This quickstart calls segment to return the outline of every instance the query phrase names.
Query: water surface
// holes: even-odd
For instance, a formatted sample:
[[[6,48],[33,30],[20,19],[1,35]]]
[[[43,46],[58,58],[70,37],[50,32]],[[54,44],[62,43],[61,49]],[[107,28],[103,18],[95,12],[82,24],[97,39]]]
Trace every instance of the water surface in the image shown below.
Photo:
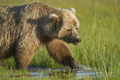
[[[80,79],[85,78],[98,78],[106,76],[104,75],[103,74],[103,73],[96,69],[96,70],[90,68],[82,65],[80,65],[78,70],[73,69],[73,70],[68,69],[64,68],[66,69],[62,68],[57,68],[51,69],[50,67],[50,69],[38,66],[34,66],[33,68],[33,66],[29,66],[28,69],[28,74],[33,78],[49,77],[53,77],[56,76],[62,78],[76,78]]]

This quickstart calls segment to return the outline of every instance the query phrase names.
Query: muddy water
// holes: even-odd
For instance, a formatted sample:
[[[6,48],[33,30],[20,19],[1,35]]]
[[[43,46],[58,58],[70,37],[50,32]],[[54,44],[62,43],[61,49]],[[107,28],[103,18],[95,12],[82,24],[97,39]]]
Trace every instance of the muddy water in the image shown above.
[[[98,70],[94,70],[88,67],[81,65],[80,65],[78,70],[73,70],[60,68],[50,69],[38,66],[34,67],[30,66],[28,67],[28,71],[29,75],[33,78],[48,77],[54,77],[55,76],[65,78],[63,77],[68,78],[66,77],[71,78],[76,78],[80,79],[85,78],[97,78],[106,76],[102,74],[103,73]]]

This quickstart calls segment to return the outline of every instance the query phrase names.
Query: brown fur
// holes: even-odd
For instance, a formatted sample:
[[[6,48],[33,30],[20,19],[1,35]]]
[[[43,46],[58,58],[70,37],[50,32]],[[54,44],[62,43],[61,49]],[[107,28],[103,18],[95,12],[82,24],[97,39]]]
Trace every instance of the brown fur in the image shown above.
[[[74,13],[68,10],[54,8],[46,4],[39,2],[35,2],[35,3],[19,6],[0,6],[0,63],[1,65],[4,60],[4,59],[14,56],[16,64],[17,69],[23,69],[27,67],[27,66],[30,62],[34,54],[34,53],[42,44],[45,45],[49,46],[48,42],[49,43],[55,39],[61,39],[69,43],[78,43],[80,39],[80,38],[77,32],[76,27],[78,28],[79,24],[78,20],[77,19],[73,14]],[[64,54],[69,54],[71,57],[69,49],[65,46],[65,44],[60,41],[58,42],[62,43],[60,45],[64,44],[64,47],[62,48],[66,48],[68,52],[65,52],[63,51]],[[74,30],[71,32],[67,32],[67,30],[66,29],[70,28]],[[54,14],[57,15],[57,18],[53,18],[55,17],[50,14]],[[60,57],[61,51],[59,54],[59,50],[56,52],[55,52],[57,55],[57,52]],[[67,15],[70,17],[65,17],[65,15]],[[65,36],[64,33],[68,33]],[[69,27],[69,23],[71,27]],[[51,16],[52,18],[52,19],[50,18]],[[65,26],[66,24],[66,28]],[[64,32],[63,31],[64,28]],[[54,43],[53,45],[55,45]],[[50,52],[52,52],[51,50]],[[60,60],[59,62],[61,62]]]
[[[67,65],[71,68],[74,69],[72,68],[77,68],[77,65],[74,59],[71,55],[71,53],[69,49],[64,42],[64,41],[56,39],[53,40],[46,45],[46,47],[49,53],[53,58],[56,62],[63,64],[64,66]]]

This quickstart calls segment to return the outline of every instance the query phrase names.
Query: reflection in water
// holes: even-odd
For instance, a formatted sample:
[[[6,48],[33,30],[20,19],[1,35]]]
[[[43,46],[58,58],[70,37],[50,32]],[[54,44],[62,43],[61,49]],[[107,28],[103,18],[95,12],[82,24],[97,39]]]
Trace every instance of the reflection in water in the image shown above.
[[[77,78],[82,79],[84,77],[90,78],[103,77],[101,72],[98,71],[100,70],[94,70],[88,67],[81,65],[79,66],[79,70],[73,70],[60,68],[54,69],[50,69],[38,66],[34,67],[30,66],[28,68],[29,75],[35,78],[44,77],[48,77],[55,76],[63,78],[69,77],[68,78],[72,77],[70,78]]]

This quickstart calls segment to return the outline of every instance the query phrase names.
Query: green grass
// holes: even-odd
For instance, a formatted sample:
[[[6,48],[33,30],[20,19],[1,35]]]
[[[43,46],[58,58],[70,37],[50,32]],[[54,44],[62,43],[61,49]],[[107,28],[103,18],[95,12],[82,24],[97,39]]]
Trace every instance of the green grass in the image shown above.
[[[81,43],[77,46],[71,45],[73,44],[68,44],[69,48],[70,47],[72,54],[72,55],[76,60],[79,65],[85,65],[95,69],[99,69],[101,72],[105,72],[110,75],[112,75],[119,76],[115,79],[119,78],[120,79],[120,38],[120,1],[118,0],[39,0],[41,1],[49,4],[52,6],[59,8],[69,8],[73,7],[75,8],[77,12],[76,16],[77,16],[80,22],[80,27],[78,31],[82,39]],[[38,65],[51,68],[62,66],[54,62],[54,61],[48,54],[44,47],[43,47],[36,51],[36,53],[30,64],[31,65]],[[22,0],[24,1],[18,0],[0,0],[0,5],[20,5],[30,3],[34,1],[36,0]],[[5,61],[4,66],[13,67],[14,67],[13,59],[10,59]]]

